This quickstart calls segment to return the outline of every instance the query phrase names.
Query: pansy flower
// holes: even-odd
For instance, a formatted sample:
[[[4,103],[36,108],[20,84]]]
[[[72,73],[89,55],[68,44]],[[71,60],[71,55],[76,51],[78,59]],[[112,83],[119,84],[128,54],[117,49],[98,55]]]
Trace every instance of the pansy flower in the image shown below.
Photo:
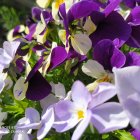
[[[55,104],[54,108],[55,110],[55,114],[56,120],[53,127],[55,128],[57,132],[64,132],[76,126],[76,127],[73,134],[71,139],[74,140],[78,140],[84,132],[87,127],[91,122],[100,133],[104,133],[123,128],[128,126],[129,120],[123,110],[120,104],[119,103],[111,102],[105,103],[106,101],[116,95],[116,91],[113,85],[112,85],[108,83],[103,83],[98,86],[98,87],[92,94],[88,92],[87,88],[80,81],[76,81],[73,85],[71,91],[72,100],[63,100]]]
[[[24,123],[20,124],[18,124],[16,128],[20,130],[20,129],[23,130],[35,129],[39,130],[37,132],[37,139],[40,140],[44,138],[51,128],[54,122],[54,113],[53,108],[48,108],[45,113],[41,116],[41,119],[40,116],[39,112],[36,109],[32,108],[27,108],[25,112],[25,118],[21,118],[27,120]]]

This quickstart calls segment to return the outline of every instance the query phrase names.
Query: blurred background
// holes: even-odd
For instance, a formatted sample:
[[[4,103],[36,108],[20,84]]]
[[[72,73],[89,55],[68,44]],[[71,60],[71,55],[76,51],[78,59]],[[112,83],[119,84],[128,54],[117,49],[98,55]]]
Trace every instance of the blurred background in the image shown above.
[[[22,24],[24,24],[26,19],[31,13],[30,10],[31,12],[31,7],[35,6],[36,5],[35,0],[0,0],[0,46],[2,46],[3,41],[6,40],[6,36],[8,31],[13,28],[17,25]]]

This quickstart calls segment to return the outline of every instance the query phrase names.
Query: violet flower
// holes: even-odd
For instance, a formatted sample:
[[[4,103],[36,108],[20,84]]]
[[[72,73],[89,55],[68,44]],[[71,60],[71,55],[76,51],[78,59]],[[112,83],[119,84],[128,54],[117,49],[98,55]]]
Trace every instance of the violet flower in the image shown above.
[[[104,68],[106,70],[112,71],[112,68],[115,67],[119,68],[120,67],[124,66],[126,59],[124,54],[114,45],[112,41],[108,39],[103,39],[105,40],[102,40],[95,45],[94,48],[93,55],[93,59],[99,62]]]
[[[76,81],[73,85],[71,90],[72,100],[73,101],[67,100],[61,101],[59,102],[54,106],[55,110],[55,114],[56,120],[54,124],[54,128],[55,128],[57,132],[64,132],[76,126],[77,124],[77,126],[73,134],[71,139],[74,140],[78,140],[81,136],[89,124],[91,122],[100,133],[104,133],[123,128],[127,126],[129,122],[129,121],[120,104],[114,102],[104,103],[111,98],[116,95],[116,91],[114,87],[114,86],[108,83],[103,83],[98,86],[98,87],[91,95],[86,88],[80,81]]]
[[[25,123],[21,124],[22,125],[17,125],[17,129],[26,130],[32,129],[36,129],[38,130],[37,133],[37,139],[40,140],[44,138],[51,128],[54,122],[54,115],[53,108],[48,108],[44,114],[43,114],[41,118],[40,117],[40,116],[37,110],[36,110],[32,108],[27,108],[25,112],[25,121],[26,119]]]
[[[140,28],[140,15],[139,17],[140,13],[140,6],[136,7],[135,8],[131,10],[131,12],[128,17],[127,20],[128,24],[130,24],[132,29],[132,32],[130,37],[128,41],[127,42],[128,45],[135,48],[140,48],[140,40],[139,42],[140,38],[139,40]]]
[[[0,69],[3,70],[4,68],[8,68],[10,64],[14,59],[16,52],[20,44],[20,42],[16,41],[11,42],[5,41],[3,44],[3,48],[0,48]]]

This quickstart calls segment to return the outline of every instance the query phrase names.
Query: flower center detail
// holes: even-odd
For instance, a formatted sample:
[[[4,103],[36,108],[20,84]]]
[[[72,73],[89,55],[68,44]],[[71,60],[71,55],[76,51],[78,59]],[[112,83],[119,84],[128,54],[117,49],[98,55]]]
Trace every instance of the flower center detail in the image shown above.
[[[61,4],[64,3],[64,0],[58,0],[56,3],[55,7],[56,7],[57,10]]]
[[[80,119],[84,118],[84,112],[81,110],[80,109],[77,113],[78,117],[78,119]]]

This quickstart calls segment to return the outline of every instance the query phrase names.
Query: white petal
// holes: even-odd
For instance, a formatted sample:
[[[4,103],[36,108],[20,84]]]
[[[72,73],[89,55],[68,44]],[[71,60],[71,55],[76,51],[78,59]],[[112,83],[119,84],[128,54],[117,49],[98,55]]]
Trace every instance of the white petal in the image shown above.
[[[39,7],[43,8],[47,8],[49,5],[51,0],[36,0],[36,4],[37,3]]]
[[[52,88],[52,92],[56,95],[55,96],[61,99],[64,99],[66,95],[66,93],[65,88],[63,84],[59,82],[58,84],[54,84],[54,83],[51,84]]]
[[[82,55],[86,55],[91,48],[92,44],[92,43],[89,37],[85,34],[79,33],[81,34],[76,34],[73,36],[71,36],[71,40],[72,46],[76,52],[77,52]]]
[[[23,131],[23,129],[20,133],[20,130],[16,132],[14,136],[13,140],[30,140],[30,139],[26,131]]]
[[[82,67],[82,71],[89,76],[93,77],[94,78],[100,78],[106,74],[106,72],[101,64],[100,65],[97,61],[93,60],[88,60],[87,63],[85,63]]]
[[[140,94],[140,67],[138,66],[129,66],[131,67],[127,67],[120,69],[113,69],[115,76],[115,83],[117,90],[118,95],[120,102],[122,105],[124,109],[127,113],[128,117],[130,118],[130,122],[133,127],[139,130],[140,130],[140,111],[138,111],[140,108],[140,100],[139,102]]]
[[[23,100],[25,98],[26,92],[28,88],[28,83],[25,83],[25,78],[24,77],[20,77],[17,81],[15,85],[13,90],[15,99],[19,100]]]
[[[86,30],[88,35],[92,34],[96,29],[97,27],[96,26],[92,21],[90,17],[87,17],[86,21],[83,28]]]

